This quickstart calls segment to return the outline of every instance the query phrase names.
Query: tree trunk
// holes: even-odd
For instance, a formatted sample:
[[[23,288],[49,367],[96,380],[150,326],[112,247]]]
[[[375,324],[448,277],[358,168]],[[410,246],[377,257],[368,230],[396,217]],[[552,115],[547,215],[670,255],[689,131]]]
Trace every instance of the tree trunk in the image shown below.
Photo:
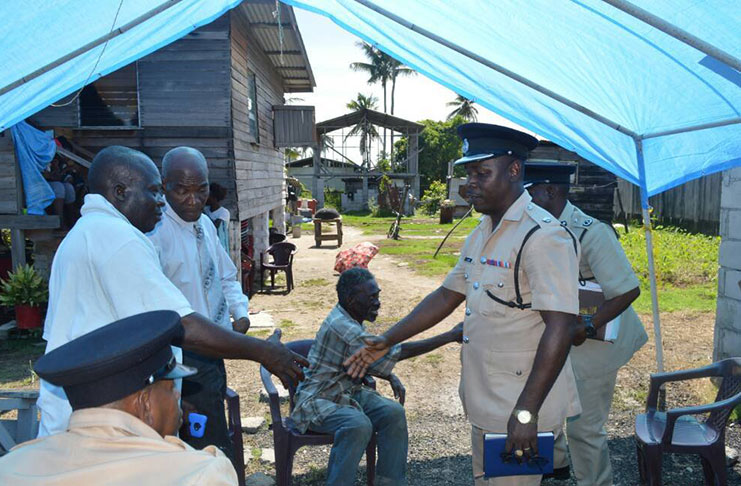
[[[388,113],[387,112],[387,82],[385,79],[382,81],[384,100],[384,114]],[[383,136],[383,145],[382,143],[384,157],[386,157],[386,138],[387,136],[386,127],[384,127]]]
[[[395,86],[396,77],[395,75],[390,79],[392,80],[391,99],[391,114],[393,117],[394,113]],[[394,130],[391,130],[391,141],[390,148],[389,161],[393,161],[394,141]]]

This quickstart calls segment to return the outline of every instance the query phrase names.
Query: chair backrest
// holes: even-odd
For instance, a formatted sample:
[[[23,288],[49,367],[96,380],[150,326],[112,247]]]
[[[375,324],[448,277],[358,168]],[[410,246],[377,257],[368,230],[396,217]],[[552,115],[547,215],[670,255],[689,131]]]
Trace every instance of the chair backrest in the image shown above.
[[[721,372],[722,378],[716,398],[716,402],[730,398],[737,394],[741,393],[741,358],[729,358],[720,362]],[[733,407],[725,407],[722,409],[711,412],[706,421],[707,424],[720,433],[724,431],[729,417]]]
[[[307,357],[310,350],[315,341],[314,339],[305,339],[296,341],[286,342],[285,345],[287,347],[292,351],[305,357]],[[289,400],[290,410],[293,411],[294,405],[294,397],[296,389],[291,386],[288,391],[289,391]]]
[[[273,264],[278,265],[287,265],[291,262],[291,258],[297,247],[293,243],[287,242],[279,242],[267,248],[266,252],[273,257]]]
[[[286,235],[284,234],[271,232],[269,235],[269,245],[273,245],[279,242],[285,241],[286,239]]]

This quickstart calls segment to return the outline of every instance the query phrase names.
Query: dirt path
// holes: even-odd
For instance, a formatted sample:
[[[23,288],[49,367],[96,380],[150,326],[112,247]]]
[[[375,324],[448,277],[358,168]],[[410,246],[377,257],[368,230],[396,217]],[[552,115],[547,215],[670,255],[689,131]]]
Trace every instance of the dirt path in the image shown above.
[[[409,425],[410,443],[408,480],[410,485],[470,485],[470,429],[463,414],[457,392],[460,369],[458,345],[449,345],[430,354],[398,364],[395,371],[407,388],[406,408]],[[336,300],[335,285],[338,277],[333,270],[335,256],[339,250],[333,246],[314,247],[313,237],[306,232],[300,239],[289,239],[300,248],[294,263],[296,288],[289,294],[257,294],[252,299],[251,308],[270,312],[277,326],[283,328],[284,340],[312,338]],[[651,329],[650,341],[620,373],[608,428],[616,485],[625,486],[638,484],[633,428],[635,415],[643,411],[648,384],[648,375],[655,370]],[[442,279],[418,275],[408,266],[387,255],[378,254],[368,267],[375,274],[381,288],[382,307],[377,323],[370,328],[375,332],[383,331],[409,312],[420,300],[441,283]],[[666,369],[690,368],[711,362],[714,315],[707,313],[662,314],[665,346]],[[261,387],[257,364],[230,360],[228,367],[230,386],[240,393],[243,416],[269,416],[267,404],[258,400]],[[300,450],[294,464],[294,485],[323,485],[329,447],[314,447]],[[665,484],[684,485],[702,484],[700,461],[671,457],[665,460]],[[712,390],[708,382],[697,385],[671,388],[668,397],[670,407],[697,403],[698,395],[705,395],[707,400],[712,400]],[[264,429],[255,435],[245,435],[245,449],[258,456],[260,449],[273,447],[271,431]],[[367,235],[352,227],[345,227],[344,249],[363,241],[373,241],[384,237]],[[463,306],[444,322],[422,336],[430,336],[450,328],[463,318]],[[247,474],[259,471],[274,476],[274,466],[254,459],[247,466]],[[741,446],[741,435],[737,426],[728,430],[727,444],[737,447]],[[730,472],[729,484],[741,484],[741,469]],[[392,396],[387,384],[379,381],[379,389],[388,396]],[[642,316],[645,324],[650,328],[650,316]],[[576,484],[572,481],[551,484]]]

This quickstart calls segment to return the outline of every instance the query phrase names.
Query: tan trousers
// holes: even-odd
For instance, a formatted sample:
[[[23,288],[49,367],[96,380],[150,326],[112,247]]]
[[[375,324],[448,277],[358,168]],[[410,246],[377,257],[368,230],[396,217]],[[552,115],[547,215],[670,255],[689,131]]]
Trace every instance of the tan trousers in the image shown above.
[[[472,426],[472,457],[474,482],[475,486],[537,486],[541,484],[542,475],[512,476],[484,479],[483,458],[483,435],[486,433],[502,433],[502,431],[491,431],[480,429],[476,426]]]
[[[566,435],[560,434],[556,439],[554,450],[554,468],[568,466],[568,456],[570,451],[572,465],[578,486],[613,486],[613,477],[609,454],[607,433],[604,426],[608,418],[613,396],[617,374],[617,370],[603,377],[582,380],[576,379],[578,392],[582,406],[582,413],[578,416],[568,419],[566,423]]]

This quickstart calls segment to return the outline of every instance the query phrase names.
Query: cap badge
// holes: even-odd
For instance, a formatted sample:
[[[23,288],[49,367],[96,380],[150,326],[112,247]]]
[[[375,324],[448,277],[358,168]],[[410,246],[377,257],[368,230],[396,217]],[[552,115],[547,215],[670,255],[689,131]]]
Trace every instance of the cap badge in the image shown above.
[[[465,138],[463,139],[462,150],[463,154],[465,155],[468,153],[469,149],[469,144],[467,139]]]

